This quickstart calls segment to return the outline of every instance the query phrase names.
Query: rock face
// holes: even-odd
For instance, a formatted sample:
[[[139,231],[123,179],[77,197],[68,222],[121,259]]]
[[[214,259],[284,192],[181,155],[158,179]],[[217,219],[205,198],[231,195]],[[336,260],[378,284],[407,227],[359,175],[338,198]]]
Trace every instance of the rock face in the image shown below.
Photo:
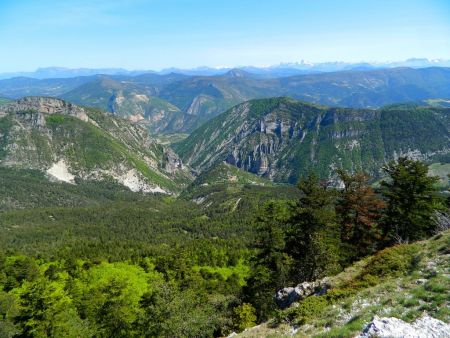
[[[77,179],[94,180],[113,180],[124,185],[133,191],[166,193],[176,192],[191,180],[191,176],[177,155],[169,148],[156,142],[142,126],[134,125],[125,120],[99,110],[89,110],[59,99],[43,97],[27,97],[0,107],[0,165],[24,169],[36,169],[45,173],[50,179],[75,184]]]
[[[281,309],[285,309],[295,302],[296,302],[310,296],[317,295],[325,294],[329,286],[327,279],[323,279],[318,281],[310,282],[304,282],[299,284],[295,287],[287,287],[282,289],[277,292],[275,296],[275,300],[277,304]]]
[[[145,126],[153,132],[171,131],[176,130],[178,124],[183,124],[184,115],[179,108],[165,100],[155,97],[158,91],[153,84],[143,85],[133,84],[128,81],[121,81],[110,78],[106,76],[100,76],[91,82],[86,83],[62,95],[62,98],[78,104],[102,109],[121,117],[129,119],[130,122],[137,123]]]
[[[384,337],[395,338],[446,338],[450,337],[450,325],[427,315],[425,315],[410,324],[394,317],[382,318],[375,316],[371,323],[368,324],[358,338]]]
[[[311,170],[325,178],[333,178],[335,169],[340,168],[353,171],[365,171],[374,176],[378,175],[383,164],[399,156],[412,155],[420,159],[440,159],[450,154],[450,110],[409,106],[393,106],[378,110],[365,110],[321,107],[286,98],[273,98],[251,101],[238,105],[208,122],[195,131],[187,138],[175,146],[175,150],[179,153],[185,163],[199,171],[203,171],[223,161],[250,172],[278,182],[294,183],[304,174]]]
[[[0,106],[0,115],[3,111],[3,114],[11,113],[26,112],[38,112],[44,114],[57,114],[68,115],[76,117],[84,121],[88,121],[88,117],[84,109],[78,106],[68,102],[58,99],[47,97],[24,97],[12,103],[6,105]]]

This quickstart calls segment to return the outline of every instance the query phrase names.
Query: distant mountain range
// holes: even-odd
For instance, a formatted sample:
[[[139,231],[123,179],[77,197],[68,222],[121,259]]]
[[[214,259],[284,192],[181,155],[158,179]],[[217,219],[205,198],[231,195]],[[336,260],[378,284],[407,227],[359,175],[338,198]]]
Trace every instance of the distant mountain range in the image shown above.
[[[151,70],[129,70],[121,68],[79,68],[49,67],[39,68],[35,71],[31,72],[14,72],[0,73],[0,79],[4,79],[16,77],[29,77],[37,79],[56,78],[67,78],[83,76],[102,75],[138,75],[147,73],[151,73],[163,75],[174,73],[195,76],[208,76],[224,74],[232,69],[237,68],[258,75],[271,77],[275,77],[297,75],[309,73],[328,72],[347,70],[364,70],[385,68],[406,67],[416,68],[437,67],[450,67],[450,60],[442,59],[413,58],[402,61],[384,62],[322,62],[316,63],[305,61],[286,63],[264,67],[248,66],[226,67],[210,67],[204,66],[195,68],[187,69],[173,67],[164,69],[159,71]]]
[[[327,73],[307,74],[285,77],[267,78],[239,69],[233,69],[221,75],[207,76],[196,76],[172,73],[163,75],[151,73],[136,75],[98,75],[69,78],[35,79],[24,77],[0,80],[0,97],[12,98],[16,99],[25,96],[49,96],[61,98],[79,105],[97,107],[146,126],[153,132],[160,133],[191,132],[205,122],[237,104],[253,99],[281,96],[288,96],[293,98],[323,105],[359,108],[376,108],[389,104],[405,102],[419,102],[437,106],[447,106],[450,98],[450,68],[438,67],[416,69],[412,68],[397,68],[366,70],[352,70]]]

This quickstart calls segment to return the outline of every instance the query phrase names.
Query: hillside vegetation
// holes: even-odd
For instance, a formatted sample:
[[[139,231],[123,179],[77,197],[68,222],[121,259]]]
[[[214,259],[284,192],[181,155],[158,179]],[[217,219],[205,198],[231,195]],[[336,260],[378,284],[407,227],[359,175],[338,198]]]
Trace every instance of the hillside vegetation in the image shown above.
[[[203,175],[178,197],[155,195],[130,195],[116,185],[79,185],[66,191],[57,188],[55,183],[43,184],[42,174],[32,171],[20,172],[24,184],[30,183],[32,188],[41,189],[46,198],[40,200],[34,195],[24,198],[23,184],[16,190],[6,184],[6,194],[16,194],[18,203],[11,203],[0,214],[0,333],[3,337],[79,337],[201,337],[222,336],[253,326],[276,316],[281,331],[286,322],[301,324],[306,335],[323,332],[323,327],[333,326],[329,332],[357,332],[376,309],[374,295],[387,301],[393,285],[399,285],[403,293],[417,294],[418,302],[393,301],[391,316],[405,306],[412,310],[402,318],[413,319],[425,309],[436,318],[448,321],[446,285],[441,274],[448,255],[448,232],[428,242],[390,247],[400,240],[420,240],[430,236],[440,229],[434,214],[447,212],[448,201],[434,189],[437,178],[427,176],[427,165],[401,157],[384,168],[388,176],[377,193],[370,186],[366,175],[337,172],[345,184],[345,190],[336,190],[312,174],[300,181],[297,187],[277,185],[226,164],[221,164]],[[331,289],[324,296],[308,298],[298,307],[279,313],[273,297],[276,291],[294,283],[322,278],[330,275]],[[356,305],[363,296],[370,302],[366,312],[359,313]],[[6,176],[18,181],[16,170],[2,169]],[[264,325],[263,334],[279,333]],[[417,279],[428,279],[416,287],[410,283]],[[348,310],[362,318],[350,321]],[[360,263],[340,273],[362,258]],[[330,323],[331,314],[337,318]]]
[[[399,318],[409,323],[420,317],[425,313],[446,323],[450,323],[450,279],[450,229],[427,240],[411,244],[402,244],[381,251],[375,255],[355,263],[343,272],[327,279],[329,287],[325,295],[308,297],[278,313],[276,318],[259,326],[250,329],[237,336],[242,337],[348,337],[358,335],[374,316]]]
[[[238,105],[201,126],[187,138],[175,144],[174,148],[185,163],[201,172],[223,161],[250,172],[275,181],[294,183],[309,171],[315,171],[319,176],[331,178],[335,169],[340,168],[353,171],[365,171],[376,177],[381,174],[379,169],[385,162],[403,155],[433,162],[440,161],[446,163],[449,159],[450,109],[424,107],[413,105],[392,105],[377,110],[332,108],[314,105],[288,98],[271,98],[251,101]]]

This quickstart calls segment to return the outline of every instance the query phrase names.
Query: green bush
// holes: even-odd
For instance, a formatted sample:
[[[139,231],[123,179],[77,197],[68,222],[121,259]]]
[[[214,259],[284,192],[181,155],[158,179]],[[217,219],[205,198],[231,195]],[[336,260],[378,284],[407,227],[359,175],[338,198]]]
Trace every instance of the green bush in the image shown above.
[[[234,308],[234,325],[237,330],[242,331],[245,329],[256,325],[256,319],[257,321],[256,312],[252,305],[247,303],[244,303]]]
[[[324,310],[328,303],[325,297],[321,296],[312,296],[302,300],[299,304],[299,306],[294,309],[293,312],[295,315],[295,317],[299,324],[305,324]]]
[[[65,117],[62,115],[51,115],[46,117],[46,122],[50,124],[60,124],[64,122],[65,121]]]
[[[362,272],[359,279],[362,280],[370,280],[372,276],[383,277],[392,276],[392,277],[406,274],[412,271],[417,264],[419,259],[418,253],[419,251],[419,244],[402,244],[382,250],[372,258]]]
[[[345,288],[341,289],[333,289],[328,291],[325,296],[328,302],[332,304],[336,302],[349,297],[355,294],[356,293],[356,289],[352,288]]]

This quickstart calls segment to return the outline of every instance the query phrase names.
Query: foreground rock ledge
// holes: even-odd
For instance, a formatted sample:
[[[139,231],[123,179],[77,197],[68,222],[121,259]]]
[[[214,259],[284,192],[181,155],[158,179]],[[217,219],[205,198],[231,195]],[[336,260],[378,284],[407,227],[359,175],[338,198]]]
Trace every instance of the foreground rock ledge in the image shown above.
[[[358,338],[384,337],[395,338],[445,338],[450,337],[450,325],[427,315],[425,315],[410,324],[400,319],[392,317],[384,317],[382,318],[375,316],[372,321],[365,328]]]

